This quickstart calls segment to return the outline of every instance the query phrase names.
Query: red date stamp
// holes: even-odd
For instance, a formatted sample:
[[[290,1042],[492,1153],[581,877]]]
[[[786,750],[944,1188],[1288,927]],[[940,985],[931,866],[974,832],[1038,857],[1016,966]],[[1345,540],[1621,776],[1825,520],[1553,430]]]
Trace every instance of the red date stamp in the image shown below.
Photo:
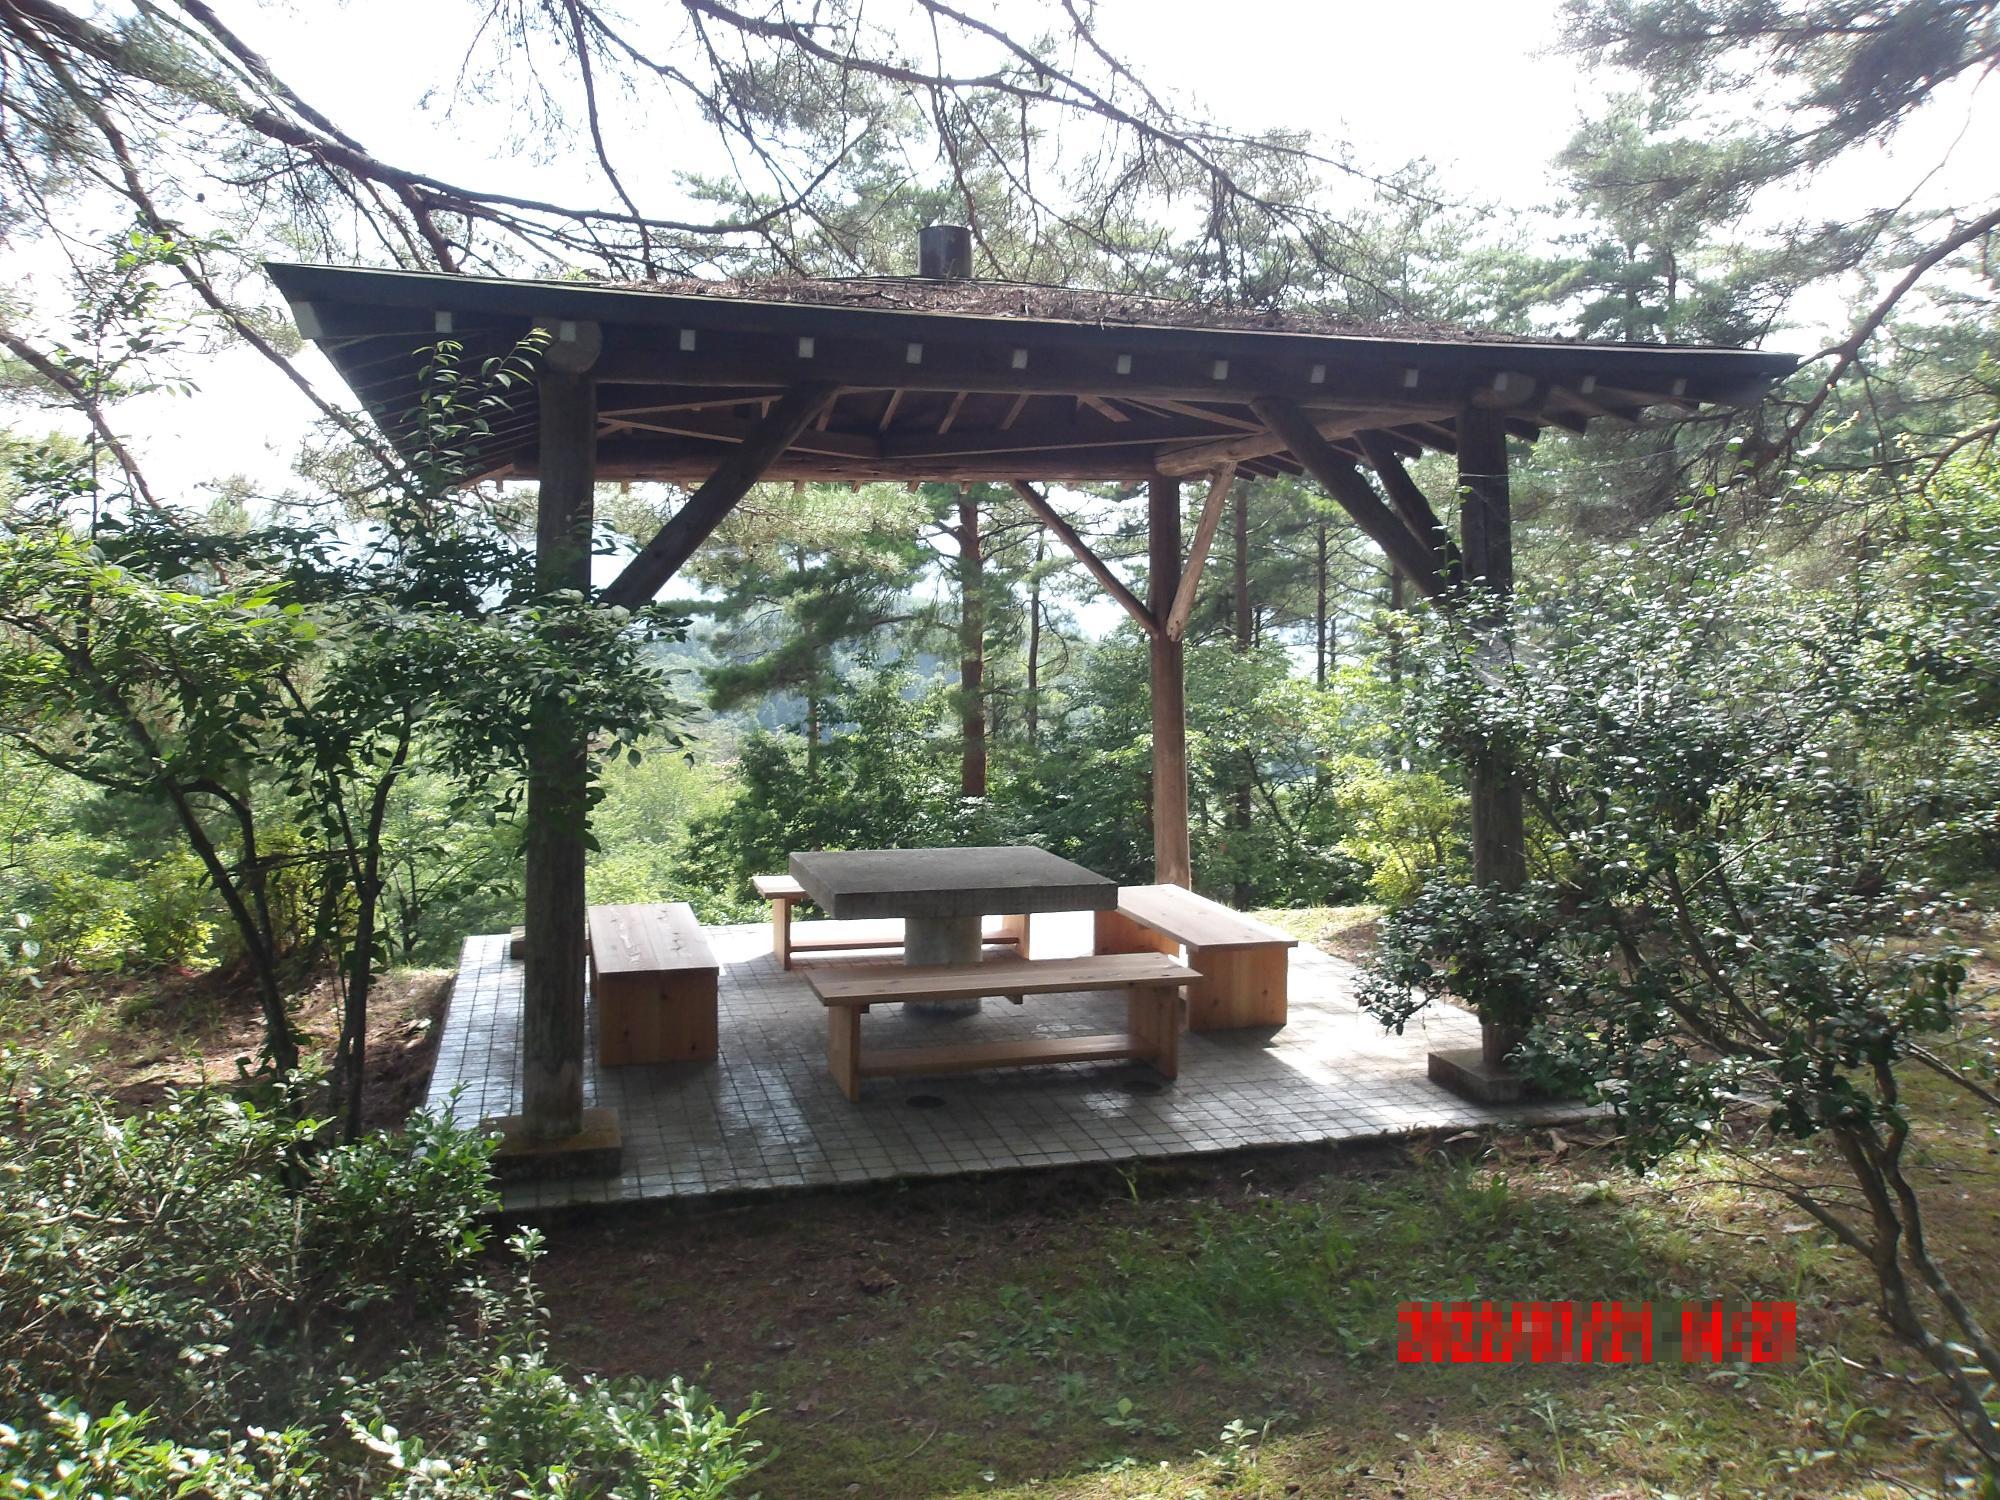
[[[1782,1363],[1796,1358],[1796,1303],[1791,1301],[1696,1302],[1657,1308],[1650,1302],[1568,1300],[1540,1302],[1449,1301],[1405,1302],[1398,1307],[1398,1360],[1405,1363],[1574,1363],[1637,1364],[1663,1359],[1686,1363]]]

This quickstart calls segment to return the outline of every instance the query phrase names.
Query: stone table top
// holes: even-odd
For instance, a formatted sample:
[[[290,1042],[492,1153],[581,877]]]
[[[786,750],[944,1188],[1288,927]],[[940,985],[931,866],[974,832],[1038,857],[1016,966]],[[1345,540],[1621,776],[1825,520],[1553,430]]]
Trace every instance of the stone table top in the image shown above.
[[[896,917],[916,920],[1115,908],[1119,894],[1115,882],[1034,846],[793,852],[789,859],[790,873],[828,916],[838,919]]]

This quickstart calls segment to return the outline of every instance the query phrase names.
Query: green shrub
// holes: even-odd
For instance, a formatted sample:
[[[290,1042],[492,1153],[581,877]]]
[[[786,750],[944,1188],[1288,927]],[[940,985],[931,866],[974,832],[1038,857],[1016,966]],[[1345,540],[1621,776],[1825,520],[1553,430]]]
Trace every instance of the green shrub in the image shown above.
[[[49,877],[45,894],[31,917],[31,930],[40,947],[41,963],[70,963],[87,972],[106,973],[192,965],[207,959],[217,928],[207,919],[211,898],[197,861],[191,855],[178,854],[136,868],[131,878],[117,878],[82,870],[58,870]]]
[[[486,1142],[421,1115],[404,1138],[378,1136],[332,1150],[316,1150],[317,1123],[214,1092],[187,1092],[152,1113],[120,1118],[72,1076],[52,1076],[9,1056],[0,1080],[16,1119],[9,1169],[0,1175],[0,1404],[20,1409],[41,1392],[57,1391],[104,1410],[117,1401],[152,1407],[172,1421],[224,1424],[258,1415],[267,1398],[283,1399],[309,1372],[320,1337],[387,1303],[433,1308],[449,1297],[461,1268],[484,1244],[480,1214],[492,1205]]]
[[[96,1419],[73,1405],[51,1403],[38,1420],[20,1429],[0,1421],[0,1494],[25,1500],[94,1500],[114,1495],[123,1500],[175,1500],[192,1495],[208,1500],[282,1500],[315,1495],[314,1479],[319,1465],[308,1434],[294,1428],[276,1433],[262,1430],[220,1448],[184,1445],[156,1435],[156,1424],[144,1413],[129,1412],[121,1403]]]
[[[684,1384],[574,1379],[549,1365],[530,1267],[540,1243],[531,1232],[511,1243],[523,1265],[504,1286],[469,1273],[485,1245],[490,1143],[426,1115],[402,1132],[323,1150],[319,1123],[215,1093],[185,1093],[149,1114],[114,1115],[72,1075],[52,1075],[9,1055],[0,1066],[11,1154],[0,1180],[0,1496],[71,1498],[400,1496],[465,1500],[508,1494],[720,1500],[758,1466],[757,1443],[744,1435],[756,1408],[732,1416]]]
[[[1394,908],[1413,900],[1431,878],[1461,869],[1465,863],[1465,826],[1467,799],[1462,789],[1432,771],[1405,768],[1391,769],[1374,760],[1352,755],[1339,758],[1332,767],[1336,801],[1349,829],[1338,845],[1342,852],[1371,870],[1368,887],[1377,901]]]

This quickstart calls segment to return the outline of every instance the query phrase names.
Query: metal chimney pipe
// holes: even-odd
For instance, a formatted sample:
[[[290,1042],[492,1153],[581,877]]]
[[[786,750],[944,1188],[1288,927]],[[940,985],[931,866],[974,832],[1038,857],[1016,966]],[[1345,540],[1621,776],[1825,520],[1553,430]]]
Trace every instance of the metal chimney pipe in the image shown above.
[[[938,224],[921,229],[919,239],[919,276],[932,279],[970,279],[972,275],[972,241],[969,226]]]

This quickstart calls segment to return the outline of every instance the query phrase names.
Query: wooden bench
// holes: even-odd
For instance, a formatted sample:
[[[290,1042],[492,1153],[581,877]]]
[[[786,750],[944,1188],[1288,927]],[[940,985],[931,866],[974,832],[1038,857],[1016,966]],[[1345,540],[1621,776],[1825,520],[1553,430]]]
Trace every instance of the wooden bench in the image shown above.
[[[1177,1075],[1180,986],[1200,978],[1195,972],[1157,953],[1071,959],[999,960],[979,965],[918,966],[886,965],[813,969],[807,979],[828,1014],[828,1063],[835,1081],[849,1100],[858,1100],[862,1078],[934,1074],[1005,1067],[1122,1059],[1145,1060],[1169,1080]],[[1122,990],[1127,994],[1127,1031],[1116,1033],[863,1050],[860,1038],[860,1017],[871,1005],[916,1000],[966,1000],[1002,995],[1018,1004],[1025,995]]]
[[[794,922],[793,907],[809,899],[800,883],[789,875],[758,875],[751,881],[759,896],[770,903],[774,954],[784,969],[793,969],[793,955],[875,949],[901,949],[905,943],[902,920]],[[982,936],[985,944],[1011,946],[1024,958],[1028,956],[1028,918],[1024,915],[987,917]]]
[[[597,1054],[600,1067],[715,1059],[718,1048],[717,1009],[719,966],[688,903],[590,906],[588,954],[591,992],[597,1011]]]
[[[1289,951],[1299,940],[1176,885],[1154,885],[1120,889],[1117,909],[1096,912],[1094,951],[1101,955],[1153,951],[1174,955],[1185,946],[1187,962],[1200,976],[1188,986],[1188,1022],[1191,1030],[1208,1030],[1283,1026],[1287,1022]]]

